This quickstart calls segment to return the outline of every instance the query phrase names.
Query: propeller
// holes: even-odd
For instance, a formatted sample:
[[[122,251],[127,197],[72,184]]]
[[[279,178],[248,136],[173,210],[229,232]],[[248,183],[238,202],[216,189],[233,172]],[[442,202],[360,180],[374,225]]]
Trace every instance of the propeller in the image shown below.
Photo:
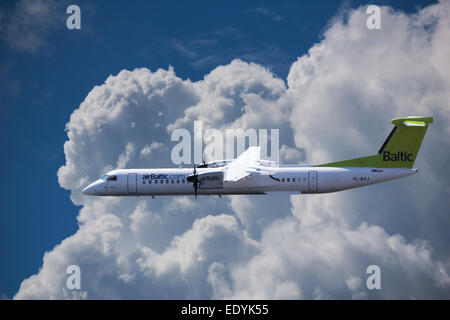
[[[186,180],[193,183],[195,198],[197,198],[198,188],[198,183],[199,183],[198,179],[198,175],[197,173],[195,164],[194,163],[193,175],[187,177]]]

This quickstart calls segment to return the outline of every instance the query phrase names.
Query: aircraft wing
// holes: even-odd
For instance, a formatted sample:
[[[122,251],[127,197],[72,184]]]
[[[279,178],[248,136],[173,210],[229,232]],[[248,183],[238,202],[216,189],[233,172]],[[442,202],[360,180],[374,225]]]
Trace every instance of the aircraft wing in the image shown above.
[[[224,180],[225,181],[237,182],[242,180],[246,178],[252,174],[243,170],[227,170]]]
[[[236,182],[241,181],[245,179],[251,175],[251,167],[257,165],[260,158],[260,147],[253,146],[255,147],[250,147],[237,158],[230,163],[227,167],[224,178],[224,181]]]

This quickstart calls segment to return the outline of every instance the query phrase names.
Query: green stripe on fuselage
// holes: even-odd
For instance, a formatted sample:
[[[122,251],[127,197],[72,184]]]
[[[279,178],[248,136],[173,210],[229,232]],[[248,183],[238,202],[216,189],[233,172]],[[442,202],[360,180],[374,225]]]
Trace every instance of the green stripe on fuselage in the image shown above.
[[[314,166],[316,167],[375,167],[377,162],[377,155],[371,155],[373,156],[368,156],[341,161],[330,163],[318,165]]]

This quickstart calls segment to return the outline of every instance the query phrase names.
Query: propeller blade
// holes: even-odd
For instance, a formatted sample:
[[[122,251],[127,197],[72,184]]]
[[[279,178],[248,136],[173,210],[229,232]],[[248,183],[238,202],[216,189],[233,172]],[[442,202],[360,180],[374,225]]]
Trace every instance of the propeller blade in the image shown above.
[[[198,188],[197,181],[198,180],[195,180],[194,185],[194,189],[195,199],[197,199]]]
[[[198,188],[198,175],[197,173],[195,163],[194,166],[193,175],[188,177],[187,180],[194,183],[193,184],[193,185],[195,197],[197,200]]]

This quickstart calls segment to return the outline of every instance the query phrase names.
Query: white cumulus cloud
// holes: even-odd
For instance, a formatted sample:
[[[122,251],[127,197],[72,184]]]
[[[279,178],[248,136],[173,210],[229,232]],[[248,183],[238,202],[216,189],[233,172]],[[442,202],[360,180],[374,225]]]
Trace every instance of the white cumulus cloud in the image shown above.
[[[447,213],[449,204],[448,173],[449,123],[450,80],[449,67],[450,3],[442,2],[410,15],[382,7],[382,30],[367,30],[365,8],[352,10],[332,21],[324,34],[323,40],[292,64],[286,83],[262,66],[238,60],[216,68],[197,83],[179,78],[173,69],[152,71],[144,68],[121,72],[92,89],[66,124],[68,139],[64,146],[66,161],[57,173],[60,185],[71,192],[72,202],[81,206],[78,231],[45,254],[42,267],[38,273],[24,280],[14,299],[175,298],[315,299],[332,298],[450,298],[449,218]],[[106,170],[119,166],[130,168],[165,167],[170,161],[170,133],[181,126],[192,130],[193,121],[202,120],[207,128],[279,128],[283,159],[290,162],[326,162],[375,153],[386,137],[393,117],[415,115],[435,116],[436,121],[429,129],[416,164],[422,170],[418,175],[394,182],[340,193],[322,195],[201,197],[196,201],[189,197],[133,198],[95,198],[82,196],[80,190]],[[382,290],[368,290],[365,286],[368,265],[379,265],[382,276]],[[66,267],[74,264],[81,268],[81,290],[66,289]]]

